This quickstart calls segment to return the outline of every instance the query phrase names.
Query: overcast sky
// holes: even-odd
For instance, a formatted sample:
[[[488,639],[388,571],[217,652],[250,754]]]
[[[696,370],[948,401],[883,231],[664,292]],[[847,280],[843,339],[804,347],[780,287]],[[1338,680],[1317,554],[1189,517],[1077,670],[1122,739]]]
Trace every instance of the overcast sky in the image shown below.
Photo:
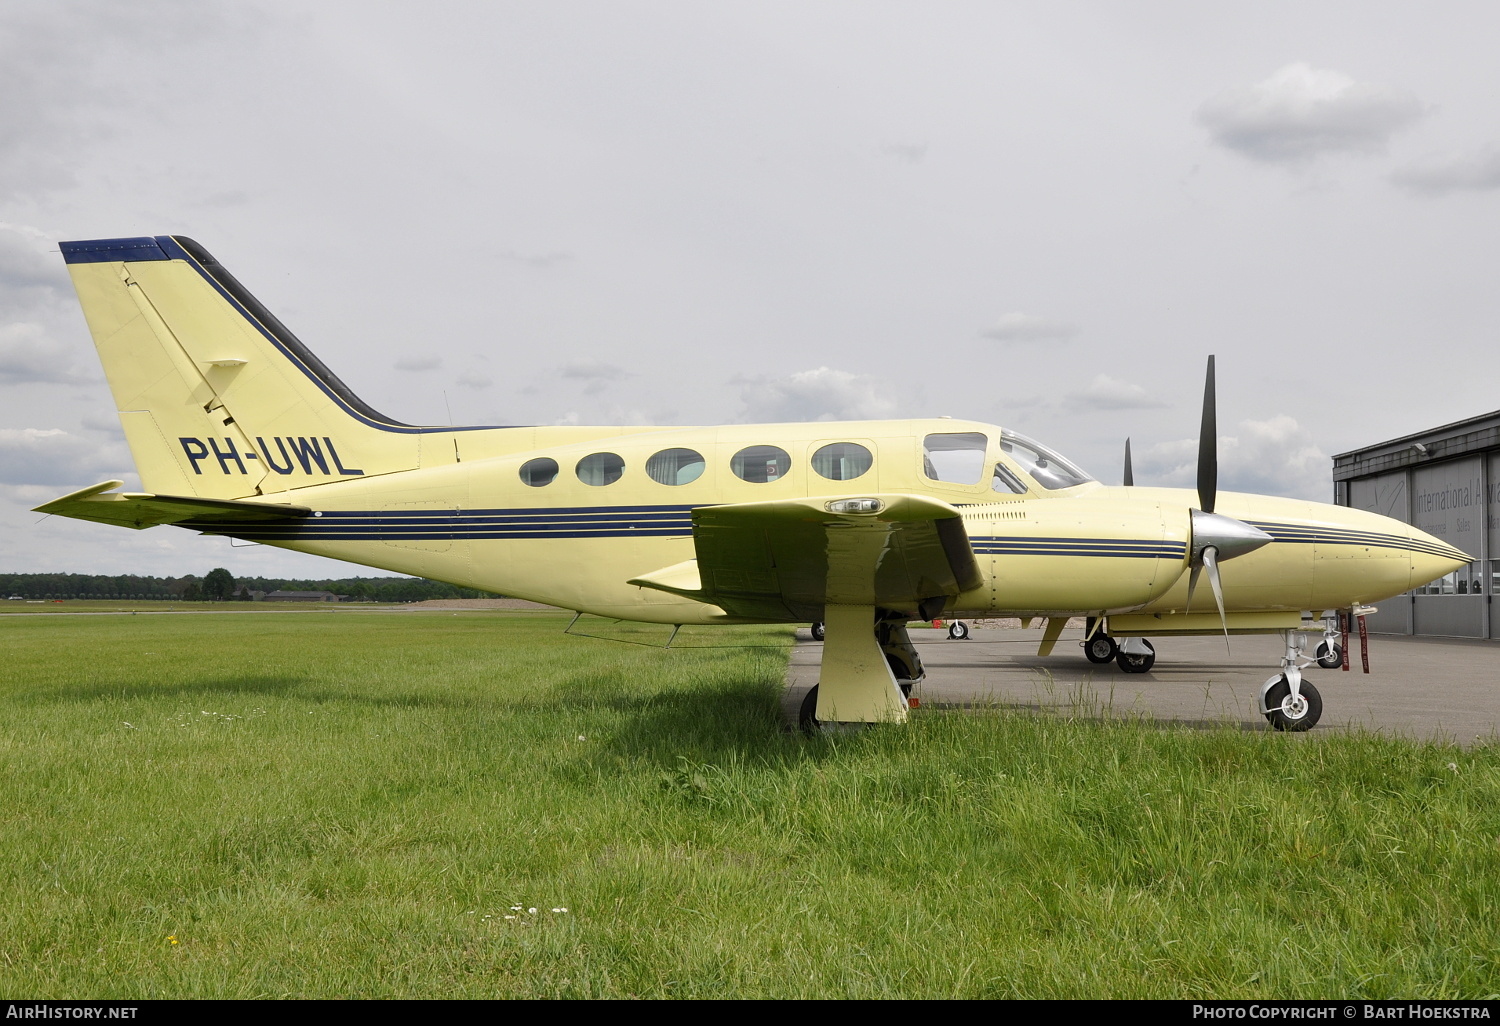
[[[174,233],[198,239],[375,409],[413,423],[688,423],[948,415],[1010,425],[1053,444],[1106,482],[1118,483],[1124,437],[1132,436],[1138,483],[1190,484],[1204,357],[1218,354],[1223,487],[1327,499],[1331,454],[1500,407],[1494,248],[1500,243],[1500,8],[1493,4],[1269,3],[636,3],[77,3],[9,1],[0,22],[0,570],[173,574],[345,575],[363,572],[345,564],[161,528],[139,533],[28,514],[27,508],[131,467],[56,241]]]

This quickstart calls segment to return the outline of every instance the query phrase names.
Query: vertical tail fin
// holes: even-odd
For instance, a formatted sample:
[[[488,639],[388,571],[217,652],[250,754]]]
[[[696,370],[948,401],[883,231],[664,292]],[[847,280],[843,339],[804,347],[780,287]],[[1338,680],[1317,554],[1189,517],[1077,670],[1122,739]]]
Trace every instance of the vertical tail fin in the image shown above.
[[[213,498],[238,498],[419,466],[422,429],[380,415],[359,399],[203,248],[185,237],[160,236],[60,243],[146,491]]]

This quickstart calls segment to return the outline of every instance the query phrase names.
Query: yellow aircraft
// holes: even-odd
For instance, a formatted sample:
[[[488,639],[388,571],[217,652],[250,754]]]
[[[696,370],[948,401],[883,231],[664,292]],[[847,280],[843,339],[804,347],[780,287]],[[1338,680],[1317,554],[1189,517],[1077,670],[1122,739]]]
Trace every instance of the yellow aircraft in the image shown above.
[[[1292,499],[1218,492],[1211,356],[1196,490],[1104,486],[1037,441],[993,425],[949,419],[675,427],[418,427],[391,420],[362,402],[202,247],[184,236],[162,236],[61,243],[145,492],[118,492],[119,480],[93,485],[38,507],[41,512],[139,529],[164,524],[311,553],[609,617],[666,624],[823,623],[826,631],[819,684],[803,708],[806,723],[905,721],[910,685],[924,674],[905,624],[937,617],[1016,616],[1047,621],[1040,653],[1049,655],[1070,616],[1089,616],[1088,656],[1142,673],[1155,661],[1147,636],[1283,632],[1287,654],[1261,691],[1260,711],[1279,729],[1308,730],[1321,714],[1321,697],[1300,672],[1314,660],[1304,655],[1303,611],[1317,618],[1394,596],[1471,562],[1467,554],[1406,524],[1359,510]],[[1206,570],[1217,609],[1193,611],[1194,588]],[[1337,635],[1327,627],[1318,654],[1328,666]]]

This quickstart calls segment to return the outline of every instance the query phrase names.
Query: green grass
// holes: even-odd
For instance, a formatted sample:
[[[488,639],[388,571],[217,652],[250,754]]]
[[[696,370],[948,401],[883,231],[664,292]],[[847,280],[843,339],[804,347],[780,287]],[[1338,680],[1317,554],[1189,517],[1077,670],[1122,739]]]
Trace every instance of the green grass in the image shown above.
[[[909,726],[810,740],[782,731],[778,702],[789,632],[780,628],[686,629],[673,651],[562,636],[565,616],[468,614],[335,616],[11,617],[0,625],[0,991],[14,997],[1053,996],[1284,997],[1484,996],[1500,992],[1500,747],[1462,749],[1359,734],[1300,737],[996,712],[918,712]],[[665,638],[653,629],[617,629],[625,638]]]

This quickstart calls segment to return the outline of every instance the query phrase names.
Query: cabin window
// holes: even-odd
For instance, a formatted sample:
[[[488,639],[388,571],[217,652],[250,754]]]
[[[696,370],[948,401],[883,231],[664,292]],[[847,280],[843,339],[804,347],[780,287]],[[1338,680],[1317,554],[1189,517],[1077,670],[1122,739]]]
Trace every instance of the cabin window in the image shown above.
[[[814,453],[811,461],[813,470],[822,477],[837,481],[852,480],[861,476],[869,470],[873,463],[873,457],[869,449],[857,443],[839,442],[823,446]]]
[[[646,464],[646,470],[649,477],[660,484],[675,486],[688,484],[698,479],[703,473],[706,467],[705,459],[701,454],[691,449],[683,448],[673,448],[658,452],[649,458]]]
[[[524,484],[534,487],[541,487],[550,484],[555,478],[559,471],[559,465],[554,459],[542,457],[529,460],[520,467],[520,477]]]
[[[992,491],[999,493],[1026,494],[1027,490],[1025,486],[1013,472],[1003,464],[997,463],[994,468],[992,484]]]
[[[611,484],[619,480],[623,473],[624,461],[619,455],[607,452],[590,454],[578,462],[576,469],[577,476],[583,483],[593,486],[603,486]]]
[[[928,478],[937,481],[971,485],[979,484],[982,479],[988,437],[981,432],[928,434],[924,440],[924,472]]]
[[[738,478],[753,483],[767,483],[782,479],[789,473],[791,466],[790,455],[784,450],[776,446],[756,445],[741,450],[731,458],[731,469]]]
[[[1001,449],[1015,460],[1020,466],[1038,485],[1050,490],[1067,488],[1095,480],[1054,451],[1026,436],[1010,431],[1002,431]]]

